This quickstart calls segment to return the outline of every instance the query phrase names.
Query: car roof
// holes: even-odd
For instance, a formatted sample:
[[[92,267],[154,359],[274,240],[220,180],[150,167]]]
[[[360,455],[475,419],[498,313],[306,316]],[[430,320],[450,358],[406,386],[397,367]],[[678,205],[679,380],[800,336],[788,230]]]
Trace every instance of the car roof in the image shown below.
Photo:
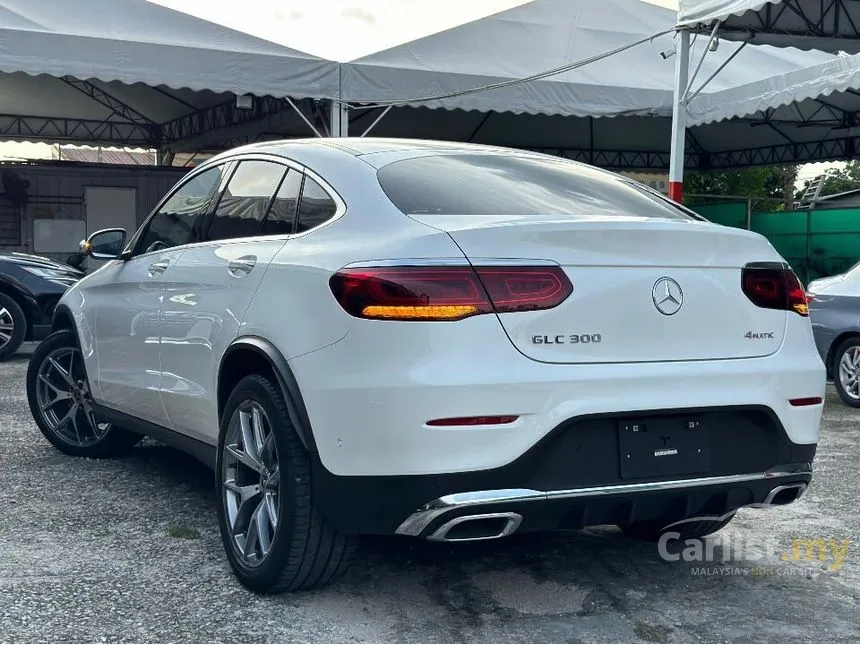
[[[328,150],[337,151],[356,157],[386,152],[460,152],[467,153],[481,152],[510,153],[511,149],[480,144],[423,139],[383,138],[365,137],[346,137],[340,138],[317,137],[313,138],[277,140],[251,144],[226,151],[209,160],[207,164],[225,157],[249,153],[268,154],[288,157],[305,152]]]

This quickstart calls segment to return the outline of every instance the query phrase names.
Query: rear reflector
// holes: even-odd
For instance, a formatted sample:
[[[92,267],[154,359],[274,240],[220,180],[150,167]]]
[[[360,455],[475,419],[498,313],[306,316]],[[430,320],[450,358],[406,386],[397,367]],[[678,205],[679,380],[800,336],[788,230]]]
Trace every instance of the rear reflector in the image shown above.
[[[790,399],[789,402],[792,406],[800,407],[803,406],[809,406],[821,404],[823,399],[820,397],[807,397],[803,398]]]
[[[330,287],[339,304],[350,314],[360,318],[409,321],[455,321],[479,314],[516,312],[552,308],[564,301],[573,291],[573,285],[559,266],[533,267],[444,267],[378,267],[341,269],[330,280]]]
[[[742,289],[745,295],[756,305],[763,308],[792,311],[802,316],[808,316],[809,309],[807,296],[799,280],[792,270],[786,266],[769,263],[753,263],[745,266],[742,271]]]
[[[467,426],[490,425],[504,425],[512,423],[518,419],[519,416],[507,415],[505,416],[489,416],[469,417],[447,418],[428,421],[425,425],[434,426]]]

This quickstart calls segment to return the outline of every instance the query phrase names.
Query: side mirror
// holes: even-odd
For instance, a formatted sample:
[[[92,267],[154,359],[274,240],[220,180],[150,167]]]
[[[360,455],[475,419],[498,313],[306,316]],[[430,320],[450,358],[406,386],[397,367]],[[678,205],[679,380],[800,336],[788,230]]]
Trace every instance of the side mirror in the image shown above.
[[[111,228],[98,231],[89,236],[87,240],[81,242],[81,250],[85,256],[89,256],[96,260],[110,260],[119,258],[122,254],[126,239],[126,230],[119,228]]]

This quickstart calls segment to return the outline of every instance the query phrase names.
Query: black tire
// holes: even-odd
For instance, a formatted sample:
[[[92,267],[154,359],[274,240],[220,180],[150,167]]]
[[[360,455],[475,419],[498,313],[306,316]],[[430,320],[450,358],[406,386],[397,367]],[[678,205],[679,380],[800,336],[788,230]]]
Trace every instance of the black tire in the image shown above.
[[[225,405],[220,425],[216,474],[218,497],[218,518],[224,549],[231,568],[241,583],[254,592],[268,594],[322,588],[344,574],[353,560],[358,541],[357,537],[340,534],[326,522],[314,506],[312,496],[310,458],[292,425],[282,393],[269,379],[259,375],[245,376],[236,386]],[[229,477],[225,465],[225,448],[232,421],[237,424],[240,408],[247,410],[248,405],[259,406],[269,427],[267,438],[274,442],[276,462],[280,476],[274,489],[277,493],[277,523],[271,533],[268,552],[252,565],[244,559],[242,551],[234,538],[229,515],[225,480]],[[248,508],[261,503],[262,497],[249,497]],[[258,481],[261,490],[267,490],[262,475]],[[238,485],[238,463],[232,481]],[[252,484],[254,472],[249,469],[242,472],[250,475]],[[249,527],[244,536],[251,532]]]
[[[854,349],[860,347],[860,337],[853,337],[847,339],[838,346],[833,355],[832,370],[833,378],[833,382],[839,396],[843,403],[854,408],[860,408],[860,397],[856,398],[851,396],[847,391],[840,374],[840,363],[847,352],[852,351],[858,351]]]
[[[0,361],[7,359],[16,353],[25,339],[27,324],[26,316],[17,302],[5,293],[0,293],[0,339]],[[10,335],[7,326],[11,321],[12,328]],[[9,339],[5,338],[8,333]]]
[[[97,458],[112,458],[125,455],[142,439],[141,435],[107,424],[95,422],[98,430],[93,429],[93,418],[84,411],[84,398],[88,403],[92,399],[81,396],[81,412],[75,414],[75,421],[84,432],[84,437],[88,431],[95,437],[92,441],[78,444],[70,440],[61,430],[69,428],[69,422],[60,422],[54,427],[42,412],[37,393],[37,385],[40,381],[40,371],[46,362],[61,350],[71,350],[77,352],[78,362],[74,368],[75,375],[86,383],[87,393],[89,388],[86,374],[75,334],[72,330],[64,329],[52,333],[38,345],[29,363],[26,380],[28,401],[31,413],[41,433],[52,445],[65,454],[78,457]]]
[[[730,514],[721,518],[711,518],[696,520],[692,519],[681,521],[673,521],[657,520],[637,522],[629,525],[620,527],[625,534],[636,539],[651,541],[657,541],[665,532],[679,533],[679,539],[691,539],[704,537],[720,530],[730,523],[735,515],[735,511]]]

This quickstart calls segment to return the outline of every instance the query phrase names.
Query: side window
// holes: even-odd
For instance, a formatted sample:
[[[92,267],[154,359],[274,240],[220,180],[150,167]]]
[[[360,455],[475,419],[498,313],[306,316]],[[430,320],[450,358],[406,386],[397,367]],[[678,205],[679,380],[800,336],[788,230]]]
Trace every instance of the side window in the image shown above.
[[[133,256],[149,252],[195,242],[202,239],[201,227],[215,195],[222,175],[228,165],[224,164],[205,171],[193,177],[178,189],[149,221],[136,242]]]
[[[335,215],[337,205],[330,195],[314,180],[306,175],[302,192],[298,213],[296,233],[300,233],[323,223]]]
[[[290,169],[280,186],[264,222],[262,235],[273,235],[292,234],[302,182],[303,174],[296,170]]]
[[[255,160],[241,161],[230,179],[218,204],[207,234],[207,240],[222,240],[260,235],[264,217],[273,195],[286,171],[285,166],[272,162]]]

